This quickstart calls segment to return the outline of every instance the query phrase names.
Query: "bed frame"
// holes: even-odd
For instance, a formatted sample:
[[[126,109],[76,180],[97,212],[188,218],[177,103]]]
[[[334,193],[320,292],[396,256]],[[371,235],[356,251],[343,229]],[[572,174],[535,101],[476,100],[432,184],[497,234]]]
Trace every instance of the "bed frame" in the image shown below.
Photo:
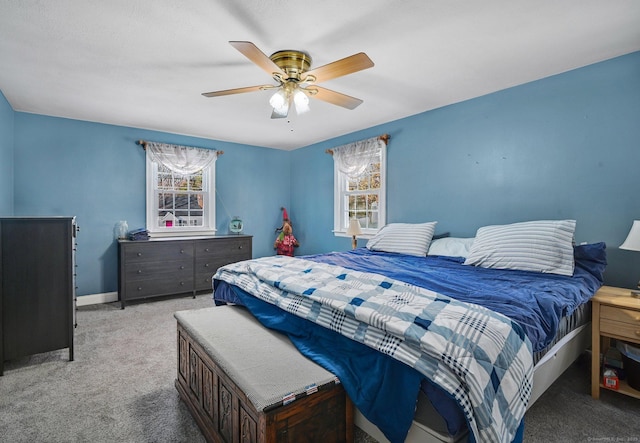
[[[591,344],[591,322],[577,328],[568,334],[552,347],[534,367],[533,388],[528,407],[529,409],[535,402],[553,383]],[[468,432],[463,432],[455,436],[450,436],[446,430],[446,424],[426,398],[419,400],[415,418],[404,443],[467,443]],[[381,443],[389,443],[377,426],[369,421],[356,409],[354,415],[354,424]]]

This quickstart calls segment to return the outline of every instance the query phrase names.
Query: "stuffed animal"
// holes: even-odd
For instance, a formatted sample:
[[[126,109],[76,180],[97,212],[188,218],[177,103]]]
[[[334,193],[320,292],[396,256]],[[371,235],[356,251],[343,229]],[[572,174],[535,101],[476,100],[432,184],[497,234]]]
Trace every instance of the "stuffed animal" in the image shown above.
[[[280,209],[283,211],[283,223],[281,227],[276,229],[276,232],[280,232],[274,244],[274,248],[276,249],[278,255],[294,256],[294,248],[299,247],[299,243],[293,234],[292,224],[284,207]]]

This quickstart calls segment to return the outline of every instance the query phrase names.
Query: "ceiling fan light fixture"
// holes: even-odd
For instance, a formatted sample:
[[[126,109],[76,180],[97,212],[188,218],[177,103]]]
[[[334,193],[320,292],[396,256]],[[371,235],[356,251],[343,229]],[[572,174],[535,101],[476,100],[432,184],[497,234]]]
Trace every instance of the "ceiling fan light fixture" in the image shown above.
[[[269,101],[270,105],[275,109],[279,109],[284,107],[288,107],[288,98],[285,90],[280,88],[277,92],[272,95]]]
[[[216,97],[249,92],[276,89],[276,93],[270,97],[269,102],[273,109],[272,118],[283,118],[288,116],[289,109],[294,105],[298,114],[302,114],[309,111],[309,97],[316,99],[351,110],[360,105],[362,100],[328,89],[315,85],[319,83],[373,67],[374,63],[365,53],[361,52],[310,70],[312,61],[311,57],[306,53],[301,51],[289,50],[278,51],[268,56],[252,43],[247,41],[230,41],[229,43],[251,61],[270,75],[278,84],[260,85],[203,93],[204,97]]]
[[[289,108],[288,104],[286,104],[280,108],[273,108],[273,114],[274,114],[279,118],[284,118],[288,116],[288,112]]]
[[[287,117],[291,100],[291,96],[287,89],[281,88],[270,98],[269,102],[273,109],[273,115],[277,118],[282,118]]]
[[[293,95],[293,100],[295,104],[297,114],[300,115],[305,113],[310,110],[309,105],[309,99],[307,95],[300,89],[296,89]]]

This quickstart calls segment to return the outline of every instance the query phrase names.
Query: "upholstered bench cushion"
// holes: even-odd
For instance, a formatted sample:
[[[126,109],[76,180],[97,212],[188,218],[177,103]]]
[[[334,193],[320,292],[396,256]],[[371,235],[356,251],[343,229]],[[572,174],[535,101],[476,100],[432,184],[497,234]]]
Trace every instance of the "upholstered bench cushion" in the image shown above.
[[[329,383],[335,383],[336,377],[330,372],[303,356],[285,335],[266,328],[248,312],[243,308],[235,306],[219,306],[210,308],[186,311],[178,311],[174,315],[180,325],[189,333],[211,358],[237,385],[247,396],[255,408],[259,411],[264,410],[270,406],[282,404],[283,398],[292,393],[298,395],[307,391],[308,387],[314,385],[320,387]]]

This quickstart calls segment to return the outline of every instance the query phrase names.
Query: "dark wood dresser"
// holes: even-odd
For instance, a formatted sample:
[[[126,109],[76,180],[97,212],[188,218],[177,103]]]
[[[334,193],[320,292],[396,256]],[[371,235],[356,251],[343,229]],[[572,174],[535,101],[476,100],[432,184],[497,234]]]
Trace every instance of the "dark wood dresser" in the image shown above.
[[[73,360],[73,344],[75,320],[75,268],[76,228],[75,217],[11,217],[0,219],[0,375],[3,375],[4,361],[38,353],[69,348],[69,361]]]
[[[119,240],[119,267],[118,290],[122,308],[125,309],[126,301],[174,294],[191,293],[195,296],[196,291],[212,290],[212,277],[218,268],[227,264],[252,258],[252,237],[245,235],[229,235],[227,236],[172,238],[161,238],[139,241]]]

